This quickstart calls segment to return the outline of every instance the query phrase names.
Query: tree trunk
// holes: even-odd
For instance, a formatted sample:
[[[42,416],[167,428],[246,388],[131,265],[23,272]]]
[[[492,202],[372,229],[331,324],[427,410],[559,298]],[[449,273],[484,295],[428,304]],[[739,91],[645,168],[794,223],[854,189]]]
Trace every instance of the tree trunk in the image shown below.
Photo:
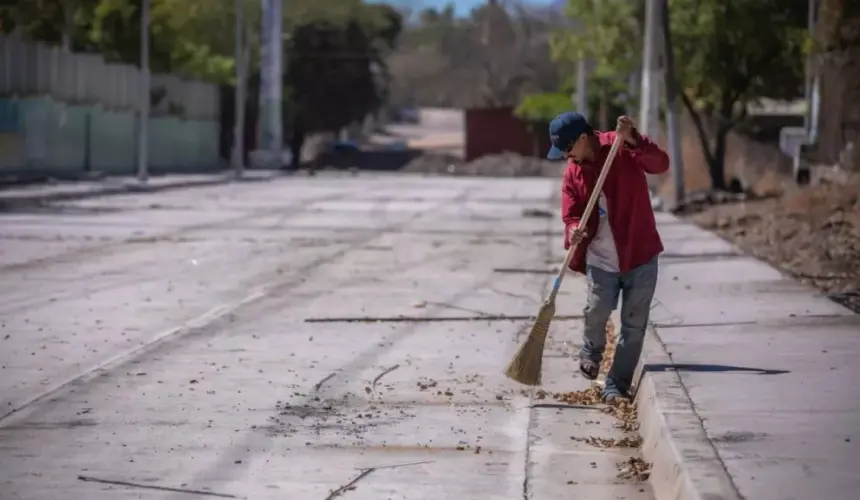
[[[599,108],[599,129],[604,131],[609,130],[609,116],[608,118],[609,111],[608,107],[607,96],[605,92],[601,93]]]
[[[723,125],[717,126],[715,141],[715,145],[712,157],[712,161],[709,162],[709,171],[711,179],[712,188],[716,190],[726,190],[725,173],[725,160],[727,144],[727,138],[730,128]]]
[[[62,6],[63,12],[62,46],[62,51],[71,52],[73,48],[73,44],[75,24],[75,10],[76,6],[74,2],[70,0],[66,0],[68,1]]]
[[[290,144],[292,155],[292,163],[291,167],[294,169],[300,168],[301,162],[301,153],[306,137],[305,132],[300,128],[294,126]],[[313,160],[309,168],[313,173]]]

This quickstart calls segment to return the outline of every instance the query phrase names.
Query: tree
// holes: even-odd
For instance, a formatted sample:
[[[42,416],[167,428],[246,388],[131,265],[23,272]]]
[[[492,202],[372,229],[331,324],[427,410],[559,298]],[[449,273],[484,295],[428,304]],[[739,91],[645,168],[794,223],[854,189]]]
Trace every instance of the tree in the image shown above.
[[[608,127],[611,121],[610,116],[617,108],[634,106],[633,97],[628,90],[628,79],[641,65],[641,43],[643,30],[642,23],[644,2],[627,0],[568,0],[564,11],[571,24],[553,32],[551,40],[551,53],[554,60],[571,69],[582,58],[594,63],[587,82],[588,88],[596,91],[589,93],[589,115],[598,117],[601,127]]]
[[[168,35],[171,40],[170,66],[171,71],[218,83],[235,84],[235,36],[236,22],[235,2],[228,0],[198,0],[191,2],[184,0],[152,0],[151,21],[153,28],[153,38]],[[261,6],[259,0],[242,0],[250,58],[250,71],[257,71],[260,49],[259,42]]]
[[[403,24],[402,15],[391,6],[383,4],[369,5],[360,0],[291,0],[285,3],[284,21],[285,47],[284,109],[297,159],[306,133],[335,131],[374,112],[390,94],[391,76],[386,63],[398,40]],[[235,3],[223,0],[150,0],[150,67],[153,72],[170,73],[222,83],[235,83]],[[56,44],[69,38],[74,49],[101,53],[106,59],[138,65],[140,52],[140,24],[142,0],[34,0],[30,2],[0,2],[0,21],[30,38]],[[248,97],[253,106],[259,82],[259,43],[260,1],[243,0],[249,31],[251,62],[248,69],[251,80]]]
[[[69,50],[101,53],[107,60],[135,64],[139,64],[140,48],[140,16],[141,0],[36,0],[18,2],[0,7],[0,16],[4,25],[30,39],[60,45]],[[176,46],[177,32],[154,15],[151,24],[150,64],[153,71],[168,72],[174,69],[172,55]],[[157,12],[160,4],[169,0],[153,0],[152,11]]]
[[[350,13],[341,11],[342,16],[335,17],[310,14],[293,26],[286,48],[286,61],[285,82],[290,98],[286,104],[286,116],[285,123],[289,124],[294,161],[298,163],[306,135],[314,132],[335,131],[364,118],[378,109],[387,93],[387,79],[384,67],[384,54],[393,47],[399,33],[401,22],[398,12],[386,7],[367,8],[360,6]]]
[[[693,122],[709,167],[712,184],[715,189],[725,189],[724,166],[728,133],[745,118],[748,105],[763,98],[790,99],[802,96],[803,69],[807,0],[669,0],[670,35],[676,61],[678,85],[683,103]],[[639,46],[642,35],[643,2],[624,0],[567,0],[566,15],[577,22],[577,29],[553,35],[553,55],[557,60],[570,62],[585,55],[598,63],[589,85],[604,93],[622,95],[623,79],[638,67],[641,54]]]
[[[40,0],[20,1],[6,0],[0,3],[0,21],[6,32],[15,32],[38,40],[60,45],[66,50],[70,51],[81,46],[81,29],[88,19],[91,12],[100,0]]]
[[[394,82],[392,101],[397,104],[468,107],[475,106],[515,106],[526,93],[556,90],[560,81],[558,68],[548,57],[548,33],[558,18],[549,11],[530,7],[512,2],[490,2],[474,9],[466,17],[457,17],[452,3],[440,9],[428,8],[416,13],[404,28],[397,50],[389,59]]]
[[[561,92],[553,93],[537,93],[526,96],[515,110],[515,115],[528,122],[546,124],[560,114],[570,110],[571,104],[570,94]]]
[[[807,0],[670,0],[670,32],[676,60],[682,100],[694,123],[709,170],[713,189],[725,189],[725,158],[728,133],[746,118],[748,105],[763,98],[790,99],[802,96],[804,55],[806,32]]]

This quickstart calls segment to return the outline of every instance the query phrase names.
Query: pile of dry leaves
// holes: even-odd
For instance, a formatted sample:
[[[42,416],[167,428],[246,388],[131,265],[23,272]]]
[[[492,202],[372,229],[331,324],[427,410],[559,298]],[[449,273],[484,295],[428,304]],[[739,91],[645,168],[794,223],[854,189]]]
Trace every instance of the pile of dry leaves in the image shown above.
[[[771,199],[711,207],[691,218],[702,227],[714,231],[733,242],[748,252],[784,270],[800,280],[813,285],[826,292],[833,299],[860,313],[860,180],[854,179],[844,184],[822,184],[795,190]]]
[[[641,438],[638,434],[638,416],[635,404],[631,401],[621,400],[605,406],[602,411],[616,418],[614,426],[627,434],[621,438],[606,438],[591,436],[587,438],[570,437],[571,439],[582,441],[599,448],[638,448],[641,444]],[[601,394],[602,388],[597,384],[592,384],[588,389],[581,391],[550,393],[539,391],[537,395],[538,399],[552,398],[558,402],[571,405],[597,405],[603,403]],[[651,465],[638,457],[632,457],[627,460],[617,464],[619,478],[632,479],[640,482],[645,481],[649,478]],[[611,320],[607,325],[607,342],[603,360],[601,364],[601,372],[605,374],[608,370],[614,357],[617,335]]]

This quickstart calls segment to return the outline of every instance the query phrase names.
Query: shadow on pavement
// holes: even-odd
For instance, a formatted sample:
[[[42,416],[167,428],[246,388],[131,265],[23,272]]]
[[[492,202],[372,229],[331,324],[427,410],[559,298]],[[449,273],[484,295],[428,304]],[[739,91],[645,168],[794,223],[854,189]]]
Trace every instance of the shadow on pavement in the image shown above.
[[[682,363],[678,364],[646,364],[644,367],[644,372],[663,372],[670,371],[702,373],[748,373],[762,375],[778,375],[790,373],[788,370],[779,370],[754,368],[714,364],[689,364]]]

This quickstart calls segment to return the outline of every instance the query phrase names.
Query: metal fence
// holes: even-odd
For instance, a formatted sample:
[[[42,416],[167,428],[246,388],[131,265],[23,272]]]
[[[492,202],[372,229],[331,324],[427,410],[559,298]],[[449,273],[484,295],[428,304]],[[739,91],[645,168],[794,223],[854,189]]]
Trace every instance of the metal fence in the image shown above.
[[[106,62],[101,56],[67,52],[58,47],[8,36],[0,35],[0,96],[19,97],[50,96],[56,100],[70,104],[93,105],[98,104],[107,109],[135,111],[139,109],[142,74],[136,66]],[[151,116],[171,115],[192,120],[219,120],[219,87],[214,84],[167,75],[153,74],[151,80]]]

